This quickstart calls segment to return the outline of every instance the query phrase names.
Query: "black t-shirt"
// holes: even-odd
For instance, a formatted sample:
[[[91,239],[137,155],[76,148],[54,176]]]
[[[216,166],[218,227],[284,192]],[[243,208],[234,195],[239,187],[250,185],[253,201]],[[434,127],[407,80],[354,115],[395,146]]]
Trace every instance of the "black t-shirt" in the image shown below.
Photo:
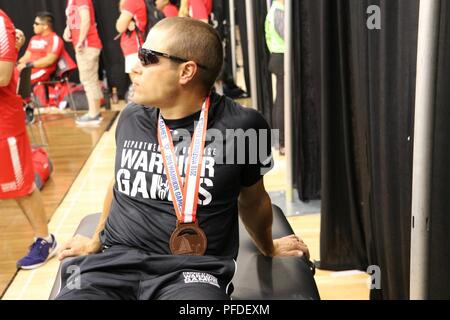
[[[201,173],[197,214],[197,219],[208,240],[207,255],[236,259],[239,245],[237,201],[241,187],[254,185],[273,165],[270,144],[270,127],[258,111],[240,106],[228,98],[213,94],[208,115],[208,128]],[[176,215],[171,198],[157,136],[157,121],[160,110],[131,103],[123,110],[116,129],[116,141],[115,178],[114,195],[110,212],[102,237],[105,246],[119,244],[138,248],[149,253],[160,254],[170,254],[169,239],[176,226]],[[188,149],[194,128],[194,122],[198,121],[200,111],[183,119],[165,121],[171,132],[178,161],[178,169],[184,182]],[[239,140],[236,136],[242,137],[242,133],[247,133],[247,139]]]

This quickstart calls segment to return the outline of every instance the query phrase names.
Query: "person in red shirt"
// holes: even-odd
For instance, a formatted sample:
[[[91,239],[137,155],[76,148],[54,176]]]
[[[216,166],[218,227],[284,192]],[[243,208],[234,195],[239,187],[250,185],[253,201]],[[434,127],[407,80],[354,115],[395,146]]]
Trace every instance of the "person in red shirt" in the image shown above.
[[[189,16],[194,19],[203,21],[204,22],[208,23],[210,14],[211,14],[212,10],[212,0],[188,0],[188,5],[187,3],[188,8]]]
[[[16,94],[17,84],[14,73],[18,52],[16,48],[16,32],[13,24],[7,15],[0,8],[0,169],[0,199],[14,199],[22,210],[30,222],[36,238],[27,256],[17,261],[17,267],[25,269],[33,269],[43,264],[56,253],[56,238],[48,232],[45,210],[39,189],[34,185],[34,173],[31,149],[25,126],[25,117],[21,98]]]
[[[27,49],[24,55],[19,59],[18,70],[20,71],[26,66],[32,67],[31,84],[34,85],[42,81],[48,81],[57,68],[57,63],[64,47],[63,41],[53,30],[54,19],[52,14],[48,12],[39,12],[36,16],[33,26],[35,35],[31,38]],[[39,99],[41,105],[46,105],[46,97],[44,87],[41,85],[38,85],[33,88],[35,96]]]
[[[121,0],[119,5],[120,9],[120,15],[116,22],[116,29],[121,35],[120,45],[125,59],[125,72],[131,75],[132,69],[139,61],[138,56],[138,50],[145,40],[144,36],[147,24],[147,12],[145,0]]]
[[[182,0],[181,6],[184,6],[186,12],[187,12],[188,16],[194,19],[202,21],[209,24],[209,18],[211,14],[213,5],[212,0]],[[216,92],[223,95],[223,70],[214,85]]]
[[[166,17],[174,17],[178,16],[179,12],[177,7],[169,0],[156,0],[155,2],[156,8],[162,12],[165,16]]]
[[[89,108],[89,112],[76,120],[77,125],[99,125],[102,119],[100,111],[101,101],[103,94],[100,88],[98,74],[99,62],[99,58],[102,47],[101,41],[99,37],[95,19],[95,14],[92,0],[68,0],[66,11],[67,23],[63,37],[65,41],[72,42],[76,53],[76,58],[81,82],[86,92]]]

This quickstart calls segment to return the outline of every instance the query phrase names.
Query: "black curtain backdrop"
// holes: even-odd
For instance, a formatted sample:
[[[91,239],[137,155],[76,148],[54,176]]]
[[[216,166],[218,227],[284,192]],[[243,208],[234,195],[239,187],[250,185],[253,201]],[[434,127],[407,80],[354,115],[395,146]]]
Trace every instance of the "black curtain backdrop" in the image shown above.
[[[450,299],[450,234],[449,230],[450,222],[450,203],[448,195],[448,190],[450,190],[450,170],[448,169],[450,161],[450,132],[449,128],[450,112],[449,104],[450,98],[450,92],[449,88],[450,80],[450,1],[441,1],[441,6],[440,27],[437,69],[436,107],[434,117],[434,129],[432,163],[431,202],[431,207],[430,226],[431,234],[430,238],[429,281],[429,299]]]
[[[258,105],[258,111],[259,109],[271,124],[271,111],[273,107],[272,76],[268,69],[270,54],[265,41],[265,21],[268,10],[266,1],[253,0],[253,11],[255,26],[255,40],[256,62],[257,95]]]
[[[316,54],[320,49],[317,35],[323,34],[320,31],[319,7],[311,1],[293,1],[293,52],[294,58],[292,70],[293,74],[292,93],[293,118],[294,173],[294,183],[300,200],[306,201],[320,198],[321,181],[320,162],[320,113],[321,99],[320,90],[321,86],[320,79],[321,73],[313,68],[319,65],[321,56]]]
[[[312,16],[307,18],[313,37],[310,46],[313,53],[312,68],[318,78],[313,83],[318,87],[316,100],[321,103],[322,182],[321,256],[320,268],[338,270],[354,268],[364,270],[370,265],[378,265],[381,271],[381,290],[371,290],[371,298],[404,299],[409,298],[409,268],[413,123],[414,107],[418,17],[418,0],[355,0],[343,1],[303,0],[303,6]],[[378,5],[381,9],[381,30],[369,30],[366,26],[367,15],[366,11],[369,5]]]
[[[264,28],[268,8],[267,7],[267,1],[253,0],[253,11],[255,39],[256,63],[256,81],[258,104],[257,108],[264,116],[268,122],[272,125],[271,111],[273,106],[272,77],[268,69],[269,63],[270,53],[267,47]],[[250,82],[248,56],[248,45],[246,13],[246,8],[245,1],[235,1],[236,13],[236,23],[239,27],[241,38],[241,44],[244,61],[244,74],[247,91],[250,95],[254,94],[250,89]]]
[[[103,79],[103,68],[105,71],[110,88],[114,86],[118,88],[119,95],[123,96],[128,88],[129,82],[128,76],[124,73],[124,59],[120,47],[119,40],[113,40],[116,35],[115,26],[115,22],[119,15],[118,10],[118,1],[112,0],[94,0],[96,19],[100,37],[103,44],[103,48],[100,61],[100,75]],[[55,32],[62,37],[66,22],[65,15],[65,9],[67,1],[63,0],[0,0],[0,6],[10,17],[13,21],[16,27],[23,30],[27,38],[27,41],[22,50],[20,56],[24,53],[29,40],[33,35],[33,23],[36,13],[40,11],[49,11],[53,13],[55,17]],[[65,43],[66,50],[74,57],[73,47],[71,43]],[[78,82],[78,75],[74,74],[73,80]]]
[[[252,94],[251,92],[250,77],[249,72],[248,49],[247,27],[246,18],[246,8],[245,1],[235,1],[235,24],[239,27],[240,41],[241,48],[242,50],[243,60],[244,78],[246,86],[247,92],[250,96]]]
[[[271,124],[271,113],[270,111],[273,105],[273,99],[271,75],[268,69],[270,54],[266,45],[265,38],[265,19],[268,11],[266,1],[253,0],[253,8],[255,37],[256,65],[257,93],[258,104],[257,109],[262,112],[268,122]],[[245,12],[246,8],[245,1],[235,1],[236,11],[236,22],[239,26],[244,62],[244,74],[248,93],[252,95],[249,76],[248,49],[247,24]]]

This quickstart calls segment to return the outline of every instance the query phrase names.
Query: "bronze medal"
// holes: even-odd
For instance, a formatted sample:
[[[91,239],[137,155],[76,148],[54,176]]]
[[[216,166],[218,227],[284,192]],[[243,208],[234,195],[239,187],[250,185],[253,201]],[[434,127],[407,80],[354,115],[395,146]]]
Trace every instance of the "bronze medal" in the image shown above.
[[[172,234],[169,243],[172,254],[177,255],[188,255],[201,256],[205,254],[207,246],[207,239],[205,234],[203,230],[201,229],[197,222],[192,223],[178,223],[176,228]]]

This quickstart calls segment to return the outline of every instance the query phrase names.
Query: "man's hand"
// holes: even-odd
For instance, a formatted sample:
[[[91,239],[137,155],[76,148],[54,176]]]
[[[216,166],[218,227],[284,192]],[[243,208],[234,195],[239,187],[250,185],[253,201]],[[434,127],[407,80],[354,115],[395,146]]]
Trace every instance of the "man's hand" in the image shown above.
[[[134,31],[136,28],[136,24],[133,20],[131,21],[130,22],[127,29],[129,29],[127,30],[131,32]]]
[[[17,65],[17,69],[20,73],[26,66],[26,64],[24,63],[20,63]]]
[[[79,256],[87,255],[99,252],[101,248],[101,244],[99,240],[92,239],[81,235],[77,235],[63,245],[58,255],[58,259],[61,260],[65,259],[66,257]]]
[[[67,42],[71,42],[72,38],[71,37],[71,33],[69,28],[67,27],[66,27],[63,34],[63,39]]]
[[[310,256],[309,251],[307,246],[302,239],[294,234],[288,236],[277,239],[274,239],[273,243],[274,245],[274,251],[272,256],[305,256],[309,260]]]
[[[75,51],[78,53],[82,53],[84,49],[84,43],[82,42],[78,42],[75,47]]]

